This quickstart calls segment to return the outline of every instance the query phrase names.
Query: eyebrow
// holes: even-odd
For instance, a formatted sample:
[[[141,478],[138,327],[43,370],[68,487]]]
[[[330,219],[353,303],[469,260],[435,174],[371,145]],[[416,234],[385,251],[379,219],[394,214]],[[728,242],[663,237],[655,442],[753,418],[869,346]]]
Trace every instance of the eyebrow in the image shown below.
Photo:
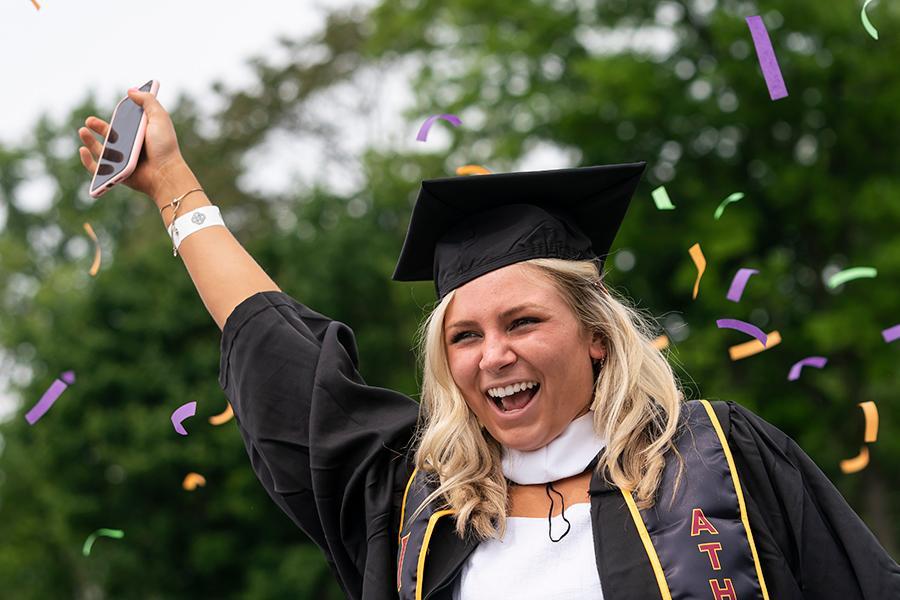
[[[535,310],[542,311],[546,310],[543,306],[532,303],[524,303],[503,311],[499,316],[500,320],[505,319],[511,315],[526,310]],[[462,321],[457,321],[447,327],[448,330],[460,327],[478,326],[477,322],[470,320],[460,320]]]

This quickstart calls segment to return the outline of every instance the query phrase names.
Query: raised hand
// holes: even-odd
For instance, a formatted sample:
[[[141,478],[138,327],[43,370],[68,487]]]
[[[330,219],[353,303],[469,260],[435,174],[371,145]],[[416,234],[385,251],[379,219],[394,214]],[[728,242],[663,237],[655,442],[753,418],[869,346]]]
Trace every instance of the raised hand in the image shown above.
[[[129,98],[143,108],[148,117],[148,121],[139,161],[134,171],[123,183],[127,186],[153,198],[164,177],[167,170],[184,162],[179,148],[175,130],[169,115],[156,98],[151,93],[130,89],[128,93]],[[95,172],[109,127],[109,123],[93,115],[86,118],[85,126],[78,130],[79,137],[84,145],[79,148],[80,161],[91,175]]]

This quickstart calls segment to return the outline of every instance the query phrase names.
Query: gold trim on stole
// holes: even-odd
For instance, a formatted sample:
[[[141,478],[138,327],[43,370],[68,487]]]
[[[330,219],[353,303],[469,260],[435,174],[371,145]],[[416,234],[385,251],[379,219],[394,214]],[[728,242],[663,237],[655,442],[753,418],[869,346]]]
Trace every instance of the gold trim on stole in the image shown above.
[[[409,490],[418,470],[417,466],[413,471],[408,480],[403,496],[401,507],[401,518],[398,533],[398,546],[401,542],[401,538],[405,525],[405,509]]]
[[[672,600],[671,594],[662,568],[657,554],[651,540],[647,529],[637,507],[629,490],[620,489],[636,527],[649,559],[663,600]]]
[[[713,408],[707,400],[699,400],[705,408],[719,439],[725,454],[738,500],[742,523],[743,523],[753,559],[760,588],[764,600],[769,600],[768,594],[756,548],[750,526],[742,490],[730,449],[723,431]]]
[[[428,547],[433,530],[437,522],[440,518],[449,514],[456,514],[455,510],[448,509],[439,511],[431,515],[425,533],[421,550],[418,559],[416,585],[416,600],[422,600],[422,595],[425,559],[428,551]]]

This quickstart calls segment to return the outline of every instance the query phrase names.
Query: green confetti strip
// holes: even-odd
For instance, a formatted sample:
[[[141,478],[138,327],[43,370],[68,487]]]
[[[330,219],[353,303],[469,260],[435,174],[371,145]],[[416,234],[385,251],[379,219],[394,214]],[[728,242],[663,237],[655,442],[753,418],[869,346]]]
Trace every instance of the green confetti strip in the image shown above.
[[[714,219],[718,221],[724,211],[726,206],[731,203],[736,202],[744,198],[744,193],[740,192],[736,192],[731,194],[724,200],[720,204],[717,208],[714,214]]]
[[[827,284],[829,288],[833,289],[849,281],[860,278],[873,278],[877,276],[877,269],[870,267],[855,267],[853,268],[845,269],[831,276],[828,281]]]
[[[658,210],[672,210],[676,208],[672,203],[664,186],[660,186],[652,191],[651,194]]]
[[[873,0],[866,0],[863,5],[861,11],[861,20],[864,27],[869,34],[873,39],[878,40],[878,33],[874,26],[870,22],[867,15],[866,10],[868,6]]]
[[[90,534],[84,543],[82,551],[84,556],[88,556],[90,553],[94,542],[98,536],[102,536],[120,539],[124,537],[124,531],[116,529],[111,529],[101,528]]]

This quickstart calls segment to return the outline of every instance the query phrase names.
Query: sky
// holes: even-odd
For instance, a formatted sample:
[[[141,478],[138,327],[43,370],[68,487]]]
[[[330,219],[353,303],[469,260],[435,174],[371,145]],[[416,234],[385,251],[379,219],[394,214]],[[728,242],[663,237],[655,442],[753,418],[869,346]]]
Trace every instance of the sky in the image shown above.
[[[174,99],[182,90],[201,98],[213,80],[222,79],[229,89],[244,87],[252,81],[250,68],[243,63],[252,55],[283,58],[276,41],[279,36],[298,38],[314,32],[323,24],[324,4],[304,0],[289,2],[273,0],[228,3],[227,11],[222,9],[224,2],[211,0],[156,0],[147,3],[128,0],[37,0],[40,10],[29,0],[4,0],[0,16],[0,48],[4,57],[2,67],[4,119],[0,120],[0,139],[5,143],[23,139],[40,113],[46,112],[59,118],[92,90],[100,101],[115,102],[128,88],[154,78],[161,82],[159,99]],[[328,0],[331,7],[350,6],[349,0]]]

